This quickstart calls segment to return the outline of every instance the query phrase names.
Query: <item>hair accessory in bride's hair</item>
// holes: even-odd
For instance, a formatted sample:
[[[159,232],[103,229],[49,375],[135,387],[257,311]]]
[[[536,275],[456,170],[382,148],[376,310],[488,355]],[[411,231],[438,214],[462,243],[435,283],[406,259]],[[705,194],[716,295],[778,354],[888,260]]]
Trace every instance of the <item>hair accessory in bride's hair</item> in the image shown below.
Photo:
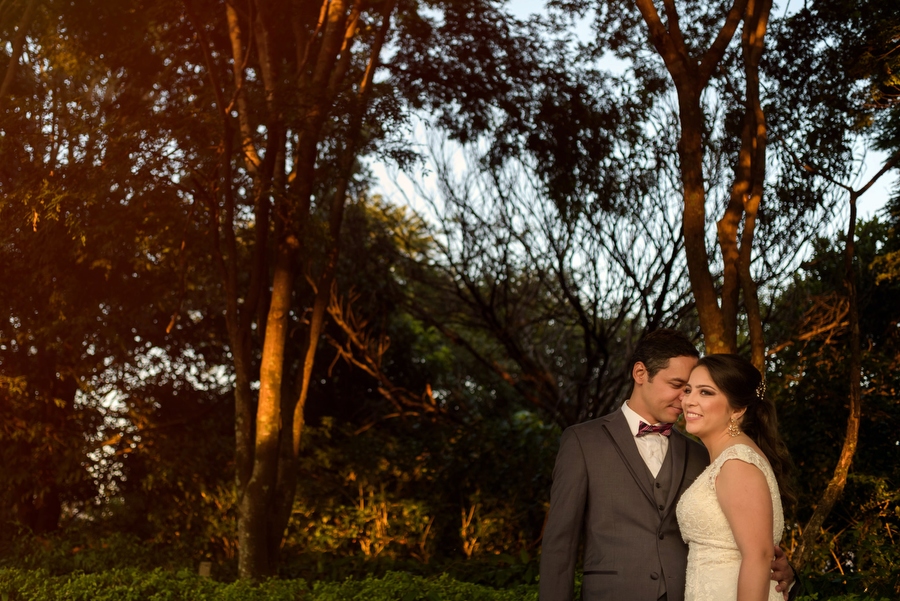
[[[755,391],[756,396],[759,400],[763,400],[766,390],[766,384],[765,379],[761,379],[761,380]]]

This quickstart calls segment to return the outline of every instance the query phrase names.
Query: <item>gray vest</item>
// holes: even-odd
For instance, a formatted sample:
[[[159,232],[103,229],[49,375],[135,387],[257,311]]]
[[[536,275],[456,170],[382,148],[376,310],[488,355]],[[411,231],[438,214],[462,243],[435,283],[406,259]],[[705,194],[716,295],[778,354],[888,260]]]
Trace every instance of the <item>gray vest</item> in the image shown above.
[[[655,480],[653,480],[653,491],[661,521],[664,516],[665,506],[670,490],[672,483],[672,474],[673,470],[672,453],[667,451],[666,455]],[[665,574],[661,574],[659,579],[658,598],[666,594],[666,579]],[[652,479],[652,475],[648,469],[646,475]],[[675,511],[673,507],[670,511]]]

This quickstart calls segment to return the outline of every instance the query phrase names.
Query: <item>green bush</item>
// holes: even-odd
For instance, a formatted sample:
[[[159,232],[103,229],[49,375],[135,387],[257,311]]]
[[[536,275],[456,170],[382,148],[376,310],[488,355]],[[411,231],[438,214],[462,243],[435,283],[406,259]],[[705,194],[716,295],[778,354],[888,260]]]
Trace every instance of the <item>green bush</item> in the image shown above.
[[[171,601],[179,600],[214,601],[288,601],[308,597],[308,588],[305,581],[271,580],[255,586],[246,582],[221,583],[188,571],[168,572],[158,569],[148,572],[132,569],[123,569],[89,574],[77,573],[61,576],[53,576],[44,570],[30,571],[3,568],[0,572],[0,597],[5,601]]]
[[[6,601],[290,601],[299,599],[310,601],[537,601],[538,594],[536,586],[520,586],[506,590],[496,590],[488,587],[457,581],[444,574],[434,579],[398,572],[389,572],[385,576],[339,582],[317,582],[311,590],[304,580],[284,580],[274,579],[258,584],[243,582],[221,583],[187,571],[169,572],[158,569],[148,572],[130,568],[90,574],[78,573],[55,577],[45,570],[0,569],[0,599]]]
[[[822,597],[817,593],[810,595],[802,595],[797,598],[796,601],[891,601],[890,599],[883,597],[873,597],[854,594],[824,597]]]
[[[315,583],[311,597],[311,601],[520,601],[537,601],[538,597],[537,587],[523,585],[507,590],[498,590],[483,586],[454,580],[446,575],[431,579],[400,572],[391,572],[380,578],[369,578],[358,581],[350,580],[340,583]]]
[[[404,572],[389,572],[381,576],[335,582],[319,581],[309,585],[305,580],[272,579],[255,585],[244,581],[222,582],[202,577],[191,571],[141,570],[133,568],[111,570],[103,572],[54,575],[46,570],[29,570],[0,568],[0,601],[297,601],[538,601],[538,587],[534,585],[521,585],[500,589],[456,580],[446,574],[435,577],[419,576]],[[830,596],[816,592],[800,596],[797,601],[889,601],[886,597],[855,594]]]
[[[114,569],[134,568],[147,572],[156,568],[176,569],[196,563],[188,554],[171,546],[142,540],[133,534],[119,533],[96,536],[86,528],[71,528],[64,532],[42,537],[31,536],[24,534],[0,546],[0,568],[17,568],[27,570],[45,570],[54,576],[76,572],[91,573],[108,571]]]
[[[211,558],[191,553],[189,548],[172,546],[153,541],[142,540],[131,534],[95,534],[84,528],[71,528],[53,535],[38,537],[23,534],[0,544],[0,567],[28,571],[42,570],[52,577],[74,573],[88,574],[122,570],[136,570],[145,574],[157,569],[172,573],[187,568],[195,569],[201,561],[213,561],[212,576],[219,581],[234,581],[238,575],[236,561],[228,558]],[[328,581],[337,582],[381,577],[390,572],[402,572],[425,577],[446,574],[455,580],[483,585],[491,588],[506,589],[519,585],[533,585],[536,581],[540,557],[522,550],[517,554],[477,554],[471,558],[437,558],[426,564],[414,558],[396,557],[389,553],[370,558],[359,553],[348,555],[310,551],[287,545],[282,552],[277,576],[285,580]]]

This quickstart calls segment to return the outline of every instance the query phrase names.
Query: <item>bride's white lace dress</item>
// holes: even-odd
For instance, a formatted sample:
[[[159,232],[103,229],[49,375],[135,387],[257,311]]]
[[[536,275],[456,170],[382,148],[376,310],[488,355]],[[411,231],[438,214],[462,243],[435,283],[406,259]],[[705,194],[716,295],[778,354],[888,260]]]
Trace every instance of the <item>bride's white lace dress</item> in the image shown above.
[[[716,496],[715,482],[722,465],[729,460],[740,460],[758,467],[764,474],[770,491],[773,507],[773,534],[775,545],[780,542],[784,526],[783,512],[778,486],[773,472],[766,459],[749,446],[738,444],[724,450],[683,494],[677,506],[677,519],[683,538],[689,546],[686,581],[685,601],[735,601],[737,594],[737,585],[741,556],[729,525]],[[783,601],[782,595],[775,590],[776,583],[771,581],[768,601]]]

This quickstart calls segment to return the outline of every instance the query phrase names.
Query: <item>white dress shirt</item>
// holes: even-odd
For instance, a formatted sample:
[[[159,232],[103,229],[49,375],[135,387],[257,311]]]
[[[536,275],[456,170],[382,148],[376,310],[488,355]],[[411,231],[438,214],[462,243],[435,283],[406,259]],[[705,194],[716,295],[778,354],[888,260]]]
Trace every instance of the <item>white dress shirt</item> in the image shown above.
[[[654,478],[656,478],[667,453],[669,441],[668,437],[662,435],[658,433],[650,433],[640,437],[637,437],[640,422],[645,420],[629,407],[627,400],[623,406],[622,410],[635,441],[638,451]]]

